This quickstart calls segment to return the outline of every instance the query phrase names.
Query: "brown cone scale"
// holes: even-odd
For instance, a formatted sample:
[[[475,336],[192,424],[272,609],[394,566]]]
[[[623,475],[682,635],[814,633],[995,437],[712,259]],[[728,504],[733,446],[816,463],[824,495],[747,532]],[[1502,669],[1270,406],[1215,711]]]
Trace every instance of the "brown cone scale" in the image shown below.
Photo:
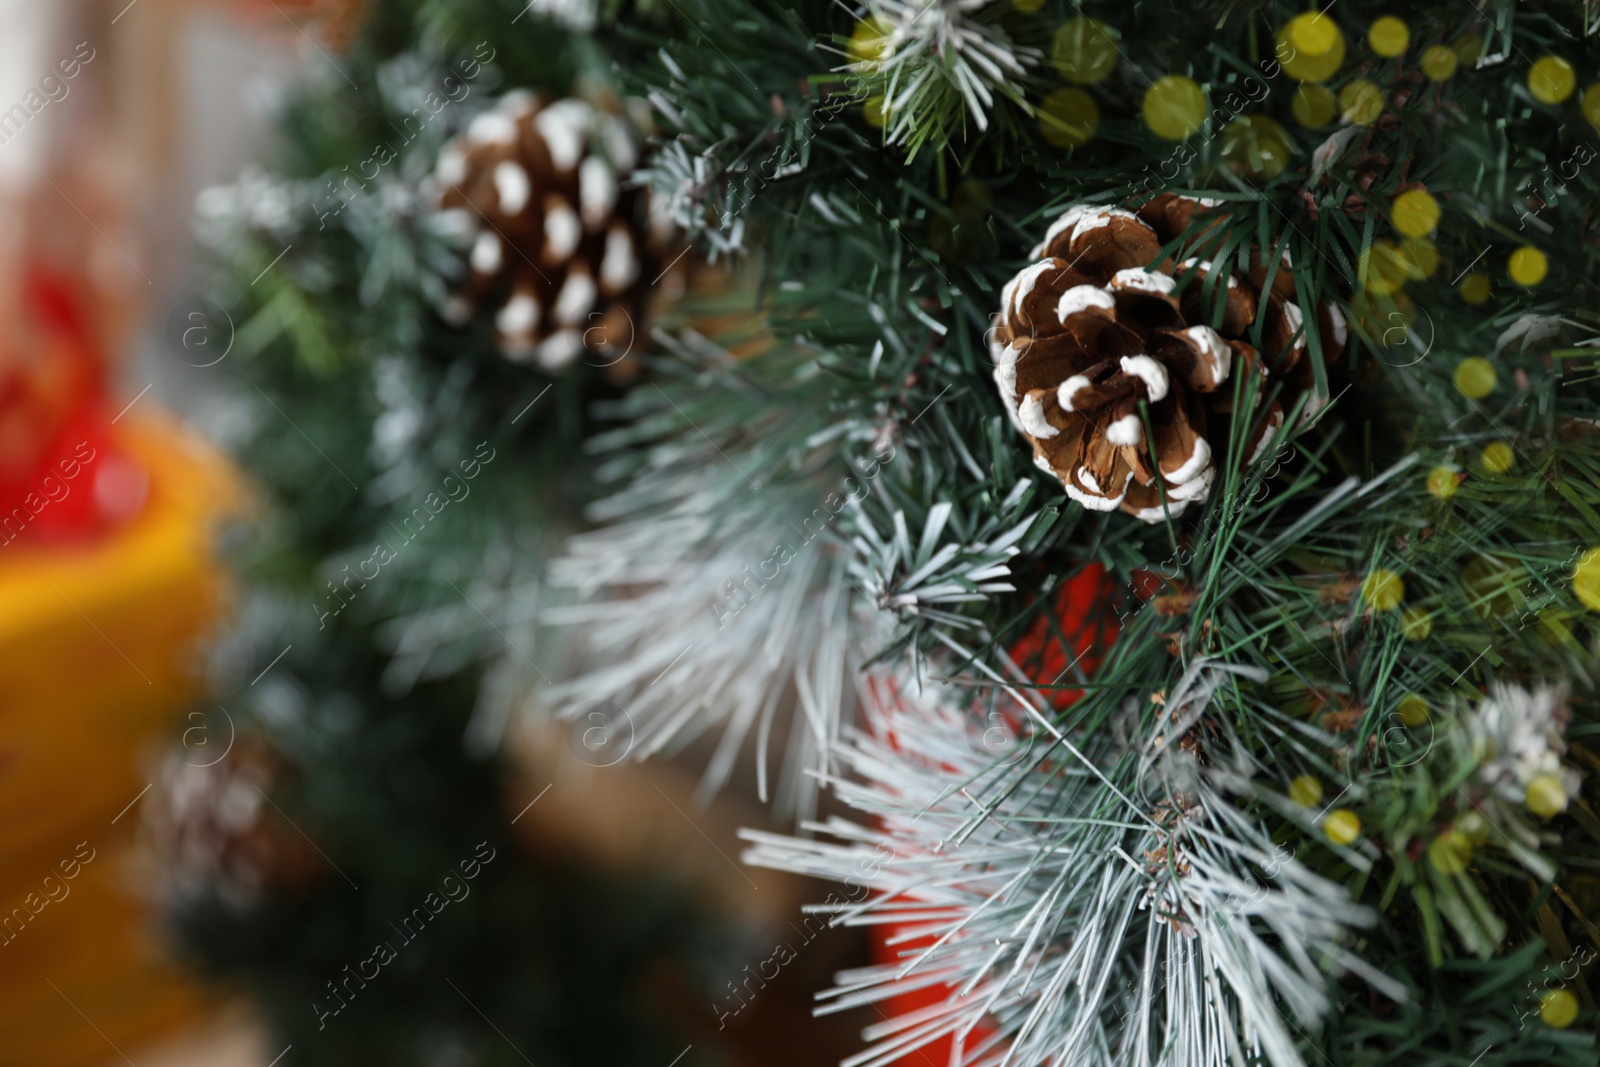
[[[1161,250],[1188,230],[1207,202],[1164,193],[1135,212],[1103,206],[1073,206],[1057,218],[1034,253],[1036,262],[1019,272],[1003,291],[993,347],[996,383],[1012,421],[1032,445],[1036,465],[1058,478],[1069,496],[1093,510],[1121,510],[1155,523],[1208,499],[1219,455],[1227,448],[1240,378],[1256,378],[1255,402],[1244,434],[1247,462],[1254,461],[1304,395],[1302,420],[1320,410],[1327,398],[1316,395],[1302,314],[1288,269],[1279,269],[1262,307],[1263,263],[1242,274],[1197,257],[1174,263]],[[1343,350],[1347,330],[1337,309],[1321,308],[1310,328],[1318,329],[1324,358],[1333,362]],[[1262,351],[1248,341],[1260,307]]]

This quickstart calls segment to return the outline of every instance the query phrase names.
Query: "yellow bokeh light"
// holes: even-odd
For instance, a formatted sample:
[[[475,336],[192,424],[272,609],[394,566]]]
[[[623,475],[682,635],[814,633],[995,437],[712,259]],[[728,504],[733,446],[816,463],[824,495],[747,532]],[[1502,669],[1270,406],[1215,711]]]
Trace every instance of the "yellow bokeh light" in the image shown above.
[[[1532,246],[1524,246],[1512,253],[1508,261],[1508,273],[1515,283],[1524,287],[1533,287],[1543,281],[1548,272],[1548,259],[1542,251]]]
[[[1450,466],[1439,466],[1433,468],[1429,473],[1427,480],[1427,487],[1430,494],[1439,499],[1448,499],[1456,494],[1461,480],[1459,470]]]
[[[1342,35],[1330,19],[1319,17],[1318,12],[1307,12],[1291,20],[1280,29],[1277,36],[1277,54],[1291,57],[1282,61],[1283,70],[1294,80],[1302,82],[1324,82],[1337,72],[1345,56],[1345,46]],[[1330,27],[1332,31],[1332,44],[1324,50],[1315,52],[1297,43],[1297,39],[1303,35],[1314,42],[1326,40]]]
[[[1384,16],[1374,21],[1369,30],[1368,39],[1369,45],[1376,54],[1385,58],[1393,58],[1402,55],[1409,44],[1409,29],[1404,21],[1394,16]]]
[[[1503,474],[1509,471],[1513,466],[1515,457],[1514,451],[1508,443],[1501,441],[1497,441],[1485,446],[1480,455],[1480,460],[1484,468],[1494,474]]]
[[[1457,58],[1460,64],[1474,66],[1484,54],[1485,42],[1481,36],[1474,32],[1469,32],[1458,38],[1451,44],[1450,48]]]
[[[847,50],[851,60],[858,63],[873,63],[880,59],[887,44],[893,28],[886,20],[873,16],[861,20],[856,24]]]
[[[1039,109],[1039,123],[1042,134],[1047,141],[1059,148],[1074,148],[1086,143],[1094,137],[1099,125],[1099,109],[1092,97],[1081,89],[1061,88],[1046,96]]]
[[[1297,122],[1303,126],[1314,129],[1325,126],[1333,120],[1338,111],[1336,98],[1330,90],[1318,83],[1306,82],[1299,86],[1291,101],[1291,111]]]
[[[1441,873],[1447,875],[1455,875],[1464,872],[1470,863],[1472,851],[1472,842],[1466,834],[1453,830],[1448,830],[1434,838],[1427,848],[1428,861]]]
[[[1591,125],[1600,131],[1600,82],[1596,82],[1586,89],[1581,99],[1581,109],[1584,115]]]
[[[1313,775],[1306,774],[1296,778],[1291,782],[1288,793],[1290,800],[1295,804],[1302,807],[1312,807],[1320,802],[1324,794],[1324,787],[1320,779]]]
[[[1568,802],[1566,791],[1560,779],[1552,775],[1539,775],[1528,783],[1525,795],[1525,806],[1536,815],[1544,819],[1552,818],[1566,809]]]
[[[1489,299],[1492,289],[1492,284],[1488,276],[1479,272],[1471,272],[1459,284],[1458,291],[1462,298],[1468,305],[1475,306],[1481,305]]]
[[[1223,132],[1221,152],[1224,162],[1238,175],[1257,181],[1265,181],[1277,177],[1287,166],[1292,150],[1292,141],[1283,126],[1272,118],[1262,115],[1236,117]]]
[[[1532,64],[1528,73],[1527,84],[1530,93],[1538,101],[1548,104],[1555,104],[1566,100],[1576,88],[1576,73],[1571,64],[1561,57],[1545,56]]]
[[[1413,268],[1405,259],[1397,245],[1390,240],[1380,239],[1360,256],[1360,269],[1365,278],[1365,288],[1369,293],[1381,296],[1395,293],[1403,287]]]
[[[1591,611],[1600,612],[1600,547],[1595,547],[1588,550],[1579,558],[1572,575],[1572,585],[1574,594],[1581,603]]]
[[[1431,614],[1420,608],[1410,608],[1402,613],[1401,629],[1402,635],[1405,639],[1415,641],[1425,640],[1431,635],[1433,628],[1433,620]]]
[[[1419,64],[1424,74],[1433,81],[1445,81],[1455,73],[1460,61],[1456,52],[1442,45],[1433,45],[1424,51]]]
[[[1436,198],[1425,190],[1419,188],[1405,191],[1394,200],[1392,212],[1395,229],[1405,237],[1422,237],[1436,229],[1441,215],[1441,210]]]
[[[1399,254],[1408,276],[1414,279],[1432,277],[1437,271],[1441,259],[1436,246],[1428,237],[1407,237],[1400,243]]]
[[[1361,593],[1362,600],[1378,612],[1388,612],[1397,607],[1403,600],[1405,593],[1405,587],[1403,579],[1393,571],[1382,568],[1376,568],[1363,581]]]
[[[1359,836],[1361,829],[1361,821],[1355,813],[1347,809],[1337,809],[1328,813],[1324,821],[1324,832],[1327,838],[1336,845],[1343,846],[1351,845]]]
[[[1403,724],[1413,728],[1419,727],[1427,723],[1432,715],[1427,701],[1422,697],[1416,694],[1408,694],[1399,701],[1396,711]]]
[[[1342,35],[1333,19],[1321,13],[1295,18],[1289,25],[1291,42],[1298,50],[1313,56],[1325,55],[1342,42]]]
[[[1461,393],[1471,399],[1480,400],[1490,395],[1496,386],[1497,374],[1494,365],[1483,357],[1474,356],[1462,359],[1457,365],[1454,374],[1454,384]]]
[[[1152,84],[1143,97],[1142,111],[1145,122],[1155,134],[1167,140],[1182,141],[1200,129],[1206,116],[1208,105],[1206,94],[1198,83],[1183,75],[1165,75]]]
[[[1101,21],[1079,16],[1068,20],[1057,30],[1052,40],[1051,63],[1066,81],[1080,85],[1095,84],[1107,77],[1115,68],[1119,55],[1112,26]]]
[[[887,116],[884,109],[885,97],[881,95],[876,95],[867,99],[862,106],[863,119],[871,128],[882,129],[885,125]]]
[[[1483,619],[1507,617],[1521,610],[1527,599],[1523,591],[1528,585],[1528,569],[1515,559],[1484,554],[1476,554],[1469,558],[1462,568],[1459,580],[1460,588],[1470,610]],[[1510,447],[1498,442],[1508,456],[1512,454]]]
[[[1545,992],[1541,997],[1539,1014],[1542,1021],[1547,1025],[1556,1029],[1563,1029],[1569,1026],[1577,1019],[1579,1012],[1579,1004],[1575,996],[1565,988]]]
[[[1374,83],[1361,78],[1344,85],[1339,94],[1339,103],[1343,119],[1354,125],[1372,125],[1383,112],[1384,98],[1381,89]]]

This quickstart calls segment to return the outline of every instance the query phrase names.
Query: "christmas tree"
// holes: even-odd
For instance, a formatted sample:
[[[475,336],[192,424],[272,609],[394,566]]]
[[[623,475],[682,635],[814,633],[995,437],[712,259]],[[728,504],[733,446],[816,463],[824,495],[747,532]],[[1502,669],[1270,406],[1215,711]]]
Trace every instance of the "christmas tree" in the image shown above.
[[[1600,607],[1600,432],[1593,384],[1597,231],[1600,19],[1589,3],[1069,4],[1056,0],[497,2],[379,3],[350,54],[380,90],[363,96],[330,75],[291,119],[294,158],[222,213],[251,356],[302,383],[294,406],[361,455],[366,433],[348,412],[382,404],[360,473],[309,456],[270,475],[298,519],[279,570],[318,584],[389,645],[380,687],[484,670],[484,723],[536,688],[544,711],[622,710],[641,758],[712,738],[705,797],[753,758],[763,795],[798,820],[796,835],[752,834],[747,860],[844,883],[816,912],[878,933],[879,963],[843,973],[818,1010],[878,1007],[857,1066],[920,1055],[957,1064],[1594,1063],[1597,883],[1595,619]],[[340,584],[322,563],[385,514],[340,483],[467,457],[482,440],[517,488],[478,495],[449,536],[406,549],[380,590]],[[518,633],[575,650],[559,660],[518,656]],[[732,263],[738,283],[683,286],[681,276]],[[818,789],[857,812],[814,821]],[[292,241],[265,291],[243,285]]]

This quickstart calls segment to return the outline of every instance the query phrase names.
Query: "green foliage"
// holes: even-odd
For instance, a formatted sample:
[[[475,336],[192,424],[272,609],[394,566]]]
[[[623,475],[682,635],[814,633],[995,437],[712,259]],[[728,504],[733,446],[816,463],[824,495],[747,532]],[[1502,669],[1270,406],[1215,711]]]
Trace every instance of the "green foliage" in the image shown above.
[[[370,23],[350,51],[314,68],[282,105],[279,171],[201,196],[201,231],[217,255],[205,292],[239,327],[228,359],[218,367],[233,383],[225,428],[259,494],[257,520],[237,546],[246,585],[237,626],[215,654],[219,696],[244,736],[257,739],[285,759],[270,799],[318,847],[326,864],[314,886],[273,885],[247,905],[219,891],[175,902],[171,920],[188,954],[258,998],[294,1062],[663,1064],[678,1054],[674,1025],[647,1006],[663,972],[690,983],[712,962],[728,970],[720,926],[667,884],[625,884],[570,859],[536,855],[514,838],[505,806],[506,756],[495,750],[511,703],[524,700],[560,652],[540,617],[546,561],[598,491],[580,442],[594,427],[589,405],[618,392],[597,367],[580,365],[557,380],[502,358],[485,319],[454,328],[437,311],[462,274],[462,251],[433,227],[421,187],[442,144],[498,93],[522,85],[565,94],[576,79],[606,79],[610,58],[590,38],[522,13],[520,1],[375,3]],[[466,898],[452,905],[334,1017],[320,1023],[316,1005],[334,1006],[328,982],[340,983],[430,893],[483,841],[496,852]],[[454,96],[437,111],[423,100],[431,92]]]
[[[1298,5],[1053,4],[1027,15],[1000,3],[983,9],[1019,46],[1047,55],[1055,29],[1080,10],[1111,28],[1120,52],[1113,72],[1090,90],[1101,112],[1097,135],[1076,150],[1050,144],[1032,114],[1061,82],[1038,66],[980,130],[959,98],[927,96],[887,145],[862,108],[886,75],[869,61],[843,71],[855,23],[844,9],[703,0],[682,6],[690,29],[648,37],[660,58],[624,72],[633,91],[657,93],[667,141],[651,180],[712,248],[754,247],[774,298],[768,318],[779,338],[816,345],[832,383],[831,405],[785,409],[789,436],[832,428],[847,454],[885,436],[907,449],[838,539],[880,583],[868,596],[901,612],[889,649],[905,643],[951,678],[981,676],[1048,601],[1039,592],[1094,561],[1111,569],[1123,633],[1089,683],[1087,697],[1052,721],[1070,736],[1109,728],[1129,693],[1161,692],[1198,655],[1263,669],[1272,680],[1225,690],[1216,702],[1271,789],[1311,770],[1373,803],[1362,821],[1391,830],[1360,864],[1331,851],[1315,865],[1386,916],[1364,954],[1416,992],[1403,1009],[1351,982],[1323,1050],[1338,1064],[1390,1062],[1414,1050],[1487,1062],[1577,1062],[1593,1053],[1592,1035],[1519,1032],[1516,999],[1494,995],[1541,968],[1538,897],[1572,944],[1590,934],[1582,903],[1596,847],[1592,787],[1543,848],[1559,867],[1554,894],[1516,864],[1477,862],[1469,881],[1502,930],[1485,962],[1482,942],[1447,933],[1427,878],[1396,881],[1412,850],[1461,814],[1450,802],[1409,798],[1404,833],[1380,805],[1395,763],[1418,743],[1392,725],[1397,700],[1414,691],[1442,704],[1474,700],[1490,681],[1562,679],[1573,685],[1573,738],[1596,727],[1594,618],[1571,592],[1575,557],[1600,541],[1594,396],[1580,367],[1595,320],[1582,310],[1597,275],[1595,133],[1577,103],[1596,73],[1580,39],[1589,15],[1578,3],[1411,6],[1347,3],[1323,13],[1341,28],[1349,55],[1327,88],[1371,80],[1387,102],[1375,125],[1307,129],[1292,117],[1298,92],[1274,43]],[[1018,480],[1036,479],[1030,511],[1058,499],[996,407],[984,337],[1001,286],[1059,208],[1074,201],[1135,202],[1159,190],[1201,194],[1221,201],[1212,248],[1284,252],[1301,305],[1338,304],[1352,323],[1352,347],[1336,365],[1309,342],[1334,404],[1307,425],[1284,432],[1254,465],[1231,442],[1207,509],[1153,528],[1060,503],[1041,512],[1010,565],[1010,585],[930,610],[892,592],[942,550],[963,548],[1001,520]],[[1139,117],[1145,87],[1172,72],[1203,86],[1213,111],[1187,142],[1162,141]],[[1285,127],[1288,167],[1255,178],[1229,149],[1235,115],[1267,115]],[[1423,187],[1444,207],[1431,252],[1394,229],[1395,198]],[[1527,88],[1531,61],[1552,53],[1578,65],[1578,93],[1561,104],[1540,103]],[[1398,60],[1376,57],[1363,41],[1371,21],[1395,13],[1410,23],[1412,47]],[[1487,60],[1439,82],[1418,73],[1418,56],[1439,42]],[[1494,391],[1475,400],[1457,391],[1453,375],[1466,356],[1489,356],[1498,374]],[[1406,596],[1396,611],[1375,611],[1360,587],[1380,567],[1402,576]],[[1549,257],[1548,276],[1528,287],[1506,276],[1508,257],[1528,243]],[[1429,471],[1451,463],[1466,479],[1448,500],[1429,494]],[[1468,303],[1457,280],[1475,270],[1491,279],[1487,304]],[[1509,471],[1484,464],[1483,449],[1504,440],[1513,452]],[[1159,572],[1166,597],[1147,604],[1140,574]]]
[[[1081,607],[1115,616],[1121,632],[1091,676],[1029,680],[1033,689],[1085,692],[1046,716],[1060,743],[1091,737],[1110,785],[1101,817],[1162,799],[1137,740],[1171,728],[1162,702],[1202,659],[1240,669],[1187,730],[1203,766],[1244,766],[1234,785],[1248,819],[1378,918],[1351,943],[1399,999],[1330,961],[1338,1005],[1301,1047],[1333,1064],[1593,1062],[1593,1000],[1586,970],[1571,978],[1587,1016],[1564,1034],[1528,1018],[1523,988],[1593,934],[1600,838],[1593,784],[1539,834],[1533,868],[1486,849],[1441,880],[1418,857],[1467,814],[1454,796],[1493,753],[1425,742],[1392,718],[1408,693],[1465,716],[1492,682],[1570,685],[1572,755],[1594,769],[1596,627],[1571,586],[1573,560],[1600,541],[1600,416],[1584,361],[1593,350],[1599,136],[1578,101],[1594,78],[1591,10],[1575,2],[1392,5],[1350,0],[1321,12],[1347,50],[1325,87],[1349,111],[1371,92],[1384,102],[1369,124],[1298,121],[1316,94],[1288,74],[1306,59],[1283,27],[1308,13],[1292,3],[952,3],[917,5],[711,0],[605,6],[594,34],[510,31],[519,3],[418,1],[383,5],[347,65],[358,94],[332,74],[289,110],[292,227],[237,242],[231,304],[264,394],[291,400],[298,428],[261,423],[265,476],[297,514],[273,571],[306,585],[369,541],[401,494],[357,499],[296,435],[329,449],[351,480],[423,485],[419,473],[483,439],[509,454],[504,487],[459,527],[471,547],[456,559],[517,615],[512,590],[540,565],[473,572],[472,553],[538,556],[576,524],[557,510],[617,487],[593,512],[610,524],[565,559],[571,584],[686,613],[715,611],[722,581],[759,562],[782,523],[817,513],[844,478],[895,448],[863,498],[826,526],[791,598],[769,594],[732,634],[708,638],[681,668],[695,682],[653,696],[658,748],[723,716],[727,755],[755,720],[764,746],[774,693],[792,684],[805,695],[812,735],[831,741],[846,706],[819,665],[907,662],[951,680],[978,711],[999,712],[1017,680],[1007,654],[1038,618],[1060,633],[1048,593],[1095,563],[1111,575],[1105,603]],[[457,255],[402,195],[425,173],[455,114],[399,155],[389,178],[351,197],[332,230],[311,228],[329,204],[323,189],[407,111],[405,87],[437,77],[482,39],[499,51],[484,90],[592,79],[654,103],[660,141],[644,176],[673,218],[713,257],[749,255],[767,351],[736,362],[711,338],[683,332],[646,364],[649,380],[598,414],[622,425],[590,440],[598,465],[569,463],[603,385],[582,375],[561,382],[535,419],[512,424],[535,380],[493,357],[483,325],[455,332],[434,317]],[[987,334],[1001,287],[1068,203],[1137,204],[1158,191],[1208,196],[1217,206],[1167,251],[1287,272],[1301,307],[1338,306],[1352,329],[1341,359],[1306,337],[1325,408],[1247,460],[1243,433],[1217,449],[1218,477],[1208,505],[1157,525],[1081,511],[1038,471],[996,402]],[[1117,54],[1085,92],[1099,114],[1091,137],[1070,149],[1050,134],[1051,95],[1068,86],[1055,42],[1067,18],[1095,18]],[[901,44],[937,25],[1006,44],[1024,74],[1002,73],[979,92],[958,71],[976,46],[851,53],[862,15],[899,21]],[[356,602],[366,624],[424,619],[453,601],[441,567],[405,564],[389,593]],[[1208,101],[1182,142],[1162,138],[1142,118],[1148,87],[1170,74],[1194,80]],[[639,690],[690,625],[653,625],[635,621],[620,668],[584,684]],[[1366,830],[1342,847],[1282,796],[1299,775],[1316,774]],[[1531,63],[1553,53],[1577,66],[1578,94],[1549,104],[1528,87]],[[477,653],[423,637],[405,677],[455,669]],[[1412,42],[1399,58],[1378,57],[1364,40],[1379,15],[1402,15]],[[1401,195],[1425,190],[1441,208],[1440,225],[1421,240],[1396,215]],[[1509,259],[1527,244],[1548,258],[1542,279],[1511,278]],[[374,450],[354,412],[411,428]],[[1466,357],[1492,361],[1492,389],[1456,387]],[[1458,68],[1442,80],[1418,68],[1427,49],[1446,48]],[[247,285],[293,231],[294,247],[257,287]],[[1082,832],[1061,825],[1054,852],[1076,855]],[[1404,583],[1396,606],[1379,596],[1380,570]],[[1044,746],[1029,788],[1053,788]],[[868,120],[877,95],[891,103],[883,130]]]

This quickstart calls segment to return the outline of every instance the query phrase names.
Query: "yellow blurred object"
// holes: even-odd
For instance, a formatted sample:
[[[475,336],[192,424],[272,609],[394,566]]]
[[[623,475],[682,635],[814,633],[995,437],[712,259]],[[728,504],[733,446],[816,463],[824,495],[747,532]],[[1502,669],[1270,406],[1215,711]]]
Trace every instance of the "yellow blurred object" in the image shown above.
[[[1298,82],[1324,82],[1336,73],[1345,56],[1345,46],[1342,34],[1331,19],[1324,20],[1320,12],[1313,11],[1299,15],[1281,27],[1277,35],[1277,52],[1285,72]]]
[[[1527,77],[1527,84],[1531,95],[1542,103],[1551,104],[1559,103],[1570,97],[1576,87],[1576,73],[1571,64],[1561,57],[1545,56],[1532,64]]]
[[[1409,44],[1410,35],[1408,27],[1404,21],[1394,16],[1384,16],[1373,22],[1369,30],[1368,41],[1374,52],[1385,58],[1393,58],[1402,55]]]
[[[1442,45],[1432,45],[1422,54],[1420,65],[1425,75],[1432,81],[1444,81],[1449,79],[1456,71],[1461,61],[1456,52]]]
[[[215,524],[241,508],[241,485],[226,461],[164,420],[130,418],[112,429],[118,445],[150,474],[150,493],[143,513],[106,539],[91,545],[44,549],[13,544],[0,552],[0,676],[8,691],[0,710],[0,955],[0,1045],[6,1061],[41,1067],[87,1067],[118,1059],[117,1048],[133,1047],[197,1020],[202,998],[163,958],[144,904],[128,893],[123,855],[139,822],[136,803],[149,783],[139,763],[141,747],[165,733],[173,717],[202,691],[194,670],[197,644],[225,606],[228,585],[213,548]]]
[[[1296,91],[1291,103],[1291,110],[1297,122],[1308,128],[1319,128],[1328,124],[1337,113],[1337,101],[1333,94],[1321,84],[1313,82],[1304,82]]]

